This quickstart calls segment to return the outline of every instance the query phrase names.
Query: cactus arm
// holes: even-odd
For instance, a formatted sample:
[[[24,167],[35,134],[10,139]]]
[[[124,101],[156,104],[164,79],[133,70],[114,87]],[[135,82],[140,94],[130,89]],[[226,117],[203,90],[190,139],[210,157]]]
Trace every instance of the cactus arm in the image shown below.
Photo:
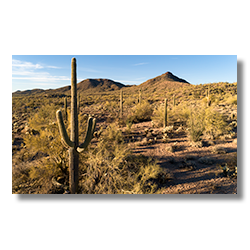
[[[56,113],[57,121],[58,121],[59,131],[63,141],[64,141],[64,145],[65,144],[69,147],[74,147],[74,144],[69,138],[64,124],[62,116],[62,113],[59,109]]]
[[[88,120],[87,131],[84,142],[76,148],[79,153],[85,150],[89,144],[93,136],[93,135],[95,128],[96,123],[96,119],[94,119],[90,117]]]

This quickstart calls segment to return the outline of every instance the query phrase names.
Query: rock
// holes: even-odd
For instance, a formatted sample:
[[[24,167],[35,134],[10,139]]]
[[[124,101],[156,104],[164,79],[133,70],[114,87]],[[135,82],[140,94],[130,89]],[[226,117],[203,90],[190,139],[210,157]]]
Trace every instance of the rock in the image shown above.
[[[237,138],[233,140],[232,143],[237,145]]]
[[[139,142],[137,143],[141,146],[149,144],[148,143],[148,139],[147,138],[143,138],[141,142]]]
[[[165,143],[168,141],[168,136],[164,135],[162,139],[162,142]]]
[[[181,126],[178,128],[177,128],[176,132],[178,132],[183,131],[183,127]]]
[[[226,154],[226,150],[222,147],[220,146],[216,146],[212,148],[211,151],[212,153],[219,154]]]
[[[151,132],[148,132],[146,135],[147,139],[148,138],[153,136]]]
[[[192,155],[186,155],[185,158],[186,161],[193,160],[197,159],[196,158],[196,156]]]
[[[198,141],[196,142],[192,142],[189,144],[193,147],[197,147],[200,148],[204,146],[204,142],[202,141]]]
[[[202,164],[208,165],[212,165],[214,161],[212,158],[206,157],[202,157],[198,159],[198,162]]]
[[[148,142],[148,144],[153,144],[153,139],[149,139]]]
[[[174,147],[172,146],[168,146],[164,149],[167,151],[173,153],[174,151]]]
[[[173,130],[173,126],[166,126],[162,131],[163,134],[167,132],[171,132]]]
[[[196,170],[196,165],[194,161],[188,161],[184,160],[180,166],[179,164],[179,168],[181,168],[192,171]]]

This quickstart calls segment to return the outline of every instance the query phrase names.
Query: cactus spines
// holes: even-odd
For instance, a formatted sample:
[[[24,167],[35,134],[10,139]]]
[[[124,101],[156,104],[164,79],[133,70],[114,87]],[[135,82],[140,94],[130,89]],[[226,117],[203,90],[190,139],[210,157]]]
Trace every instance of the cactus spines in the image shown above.
[[[167,100],[165,97],[164,104],[164,121],[163,123],[164,129],[167,125]]]
[[[120,95],[120,117],[122,120],[123,114],[123,92],[121,88]]]
[[[78,175],[79,157],[79,153],[86,149],[92,138],[95,127],[96,121],[91,117],[89,117],[88,122],[88,126],[86,135],[85,140],[82,144],[79,145],[79,141],[78,118],[77,98],[76,71],[76,59],[72,57],[71,70],[72,68],[71,75],[71,133],[69,139],[63,120],[62,113],[59,109],[56,113],[59,128],[60,136],[61,134],[63,144],[69,149],[69,176],[70,190],[71,194],[77,193],[78,185]]]

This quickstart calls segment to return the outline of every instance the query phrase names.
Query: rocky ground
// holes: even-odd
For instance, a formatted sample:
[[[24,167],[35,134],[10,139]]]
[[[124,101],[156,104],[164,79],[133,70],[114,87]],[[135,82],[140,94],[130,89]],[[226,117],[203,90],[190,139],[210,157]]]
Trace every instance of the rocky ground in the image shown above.
[[[142,154],[157,159],[161,167],[167,169],[171,177],[167,186],[163,188],[162,193],[165,194],[203,194],[218,193],[222,194],[226,193],[235,194],[237,193],[237,180],[232,174],[231,178],[224,175],[221,167],[226,167],[225,163],[230,165],[235,159],[237,151],[237,139],[233,138],[222,140],[213,141],[207,140],[202,140],[203,144],[198,146],[191,143],[183,129],[172,130],[171,137],[164,141],[161,137],[161,129],[151,129],[151,131],[146,133],[141,131],[148,131],[148,127],[150,127],[150,121],[135,125],[134,131],[131,135],[136,141],[136,137],[145,137],[139,142],[135,141],[130,143],[134,154]],[[234,173],[233,165],[231,169]]]

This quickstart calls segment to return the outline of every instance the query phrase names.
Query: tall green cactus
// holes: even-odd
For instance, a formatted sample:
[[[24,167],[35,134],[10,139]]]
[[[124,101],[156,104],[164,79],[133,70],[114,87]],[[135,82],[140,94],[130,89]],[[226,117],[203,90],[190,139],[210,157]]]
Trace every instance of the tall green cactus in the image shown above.
[[[164,119],[163,123],[164,129],[167,125],[167,100],[165,97],[164,104]]]
[[[77,82],[76,71],[76,59],[72,57],[71,70],[72,68],[71,75],[71,134],[69,139],[63,120],[62,113],[59,109],[56,113],[58,124],[62,142],[69,150],[69,182],[71,195],[77,193],[78,189],[78,182],[79,176],[78,172],[79,162],[79,153],[85,150],[89,144],[93,136],[93,133],[95,128],[96,120],[90,117],[89,116],[88,122],[87,131],[85,139],[83,143],[79,145],[78,117],[77,102],[77,85],[76,80]]]

